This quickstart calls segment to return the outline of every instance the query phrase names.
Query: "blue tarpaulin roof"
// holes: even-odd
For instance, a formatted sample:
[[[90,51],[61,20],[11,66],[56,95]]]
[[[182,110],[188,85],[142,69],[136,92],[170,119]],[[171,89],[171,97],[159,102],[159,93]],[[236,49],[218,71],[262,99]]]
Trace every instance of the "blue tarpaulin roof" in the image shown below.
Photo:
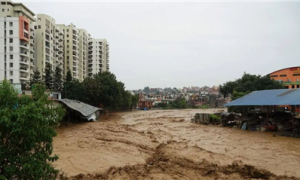
[[[268,90],[254,91],[242,97],[224,105],[225,107],[230,106],[262,106],[283,105],[300,105],[300,89],[278,89],[276,90]]]

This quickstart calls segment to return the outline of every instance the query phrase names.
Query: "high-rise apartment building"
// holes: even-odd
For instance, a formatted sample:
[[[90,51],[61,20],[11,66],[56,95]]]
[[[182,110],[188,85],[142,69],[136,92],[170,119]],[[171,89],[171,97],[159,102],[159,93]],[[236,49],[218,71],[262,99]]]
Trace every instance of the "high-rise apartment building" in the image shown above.
[[[79,81],[83,81],[87,76],[87,68],[88,50],[88,40],[90,39],[90,35],[87,31],[83,29],[79,29]]]
[[[31,22],[35,22],[34,13],[21,3],[14,3],[9,0],[0,0],[0,80],[6,79],[15,84],[20,84],[24,85],[29,83],[30,78],[30,74],[33,74],[34,64],[34,29]]]
[[[89,40],[88,63],[88,76],[92,76],[94,74],[100,73],[102,72],[109,71],[109,45],[106,39],[91,39]]]
[[[36,69],[43,75],[45,75],[46,63],[49,63],[54,73],[56,69],[56,67],[58,67],[62,70],[62,74],[64,74],[63,72],[64,66],[63,68],[64,62],[64,33],[62,29],[56,25],[55,20],[55,19],[50,16],[43,14],[38,14],[37,16],[37,20],[34,26],[35,27],[36,51],[36,57],[35,61]]]
[[[59,24],[58,27],[64,31],[64,47],[65,51],[64,73],[67,74],[67,71],[70,70],[73,78],[79,80],[80,80],[79,77],[79,30],[72,24],[69,25]]]

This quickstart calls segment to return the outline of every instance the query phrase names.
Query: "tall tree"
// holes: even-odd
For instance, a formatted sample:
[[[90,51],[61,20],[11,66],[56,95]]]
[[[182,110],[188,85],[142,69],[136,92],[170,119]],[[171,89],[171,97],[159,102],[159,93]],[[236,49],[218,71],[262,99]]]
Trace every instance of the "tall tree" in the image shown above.
[[[52,155],[53,145],[53,137],[57,135],[55,130],[64,114],[63,108],[51,105],[52,102],[47,99],[48,97],[45,93],[45,88],[43,85],[37,84],[33,90],[33,99],[26,96],[18,97],[18,94],[14,88],[7,81],[3,81],[0,85],[0,165],[0,179],[55,179],[59,171],[54,169],[51,163],[57,160],[58,156]]]
[[[50,64],[51,63],[46,63],[45,74],[45,79],[44,77],[46,88],[49,89],[53,89],[53,73],[52,68]]]
[[[42,79],[39,71],[37,70],[35,71],[34,72],[34,73],[30,81],[30,85],[32,88],[32,85],[37,84],[41,84],[42,83]]]
[[[53,87],[54,90],[62,90],[63,84],[63,79],[62,72],[61,68],[57,66],[55,70],[54,78]]]
[[[70,70],[68,69],[66,76],[66,80],[65,81],[67,82],[71,82],[72,80],[72,75]]]

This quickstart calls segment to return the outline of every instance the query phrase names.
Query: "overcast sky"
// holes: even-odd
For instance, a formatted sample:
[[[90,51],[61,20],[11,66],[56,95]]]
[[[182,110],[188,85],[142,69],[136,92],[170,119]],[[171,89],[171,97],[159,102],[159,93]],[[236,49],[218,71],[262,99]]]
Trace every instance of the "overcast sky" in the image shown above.
[[[157,87],[210,86],[217,85],[241,77],[244,72],[255,74],[265,75],[281,68],[300,65],[300,2],[193,2],[189,3],[181,2],[126,2],[44,2],[20,1],[14,0],[14,2],[22,2],[36,14],[40,13],[47,14],[55,18],[57,23],[74,24],[79,28],[84,28],[95,38],[106,38],[110,44],[110,70],[116,75],[117,79],[125,83],[127,89],[141,89],[146,86]]]

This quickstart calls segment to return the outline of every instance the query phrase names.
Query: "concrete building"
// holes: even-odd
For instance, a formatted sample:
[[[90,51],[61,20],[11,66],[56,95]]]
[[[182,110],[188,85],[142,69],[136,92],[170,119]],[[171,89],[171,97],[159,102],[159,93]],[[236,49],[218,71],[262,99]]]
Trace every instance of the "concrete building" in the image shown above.
[[[87,31],[83,29],[79,29],[79,81],[83,81],[87,76],[87,69],[88,51],[88,42],[90,38],[90,35]]]
[[[291,89],[300,88],[300,67],[289,67],[291,68],[286,68],[275,71],[269,74],[271,79],[273,79],[277,81],[282,82],[282,85],[287,89]]]
[[[30,78],[30,74],[33,73],[34,63],[34,30],[32,24],[35,20],[34,13],[21,3],[14,3],[9,0],[0,0],[0,65],[0,80],[8,79],[12,84],[22,84],[22,88],[29,83]]]
[[[70,24],[71,25],[58,24],[57,26],[64,31],[64,48],[65,52],[64,63],[64,74],[66,75],[68,70],[70,70],[73,78],[79,80],[80,80],[79,77],[79,30],[74,26],[76,25]]]
[[[109,71],[109,45],[106,39],[90,39],[89,42],[88,61],[88,76],[92,76],[94,74],[100,73],[102,72]]]
[[[64,33],[62,29],[56,25],[55,20],[55,19],[50,16],[43,14],[38,14],[37,16],[37,20],[34,26],[36,31],[35,35],[36,43],[35,41],[36,49],[36,56],[35,61],[36,69],[43,75],[45,75],[46,63],[49,63],[54,73],[57,66],[58,67],[62,70],[64,69],[63,64],[64,66]]]

